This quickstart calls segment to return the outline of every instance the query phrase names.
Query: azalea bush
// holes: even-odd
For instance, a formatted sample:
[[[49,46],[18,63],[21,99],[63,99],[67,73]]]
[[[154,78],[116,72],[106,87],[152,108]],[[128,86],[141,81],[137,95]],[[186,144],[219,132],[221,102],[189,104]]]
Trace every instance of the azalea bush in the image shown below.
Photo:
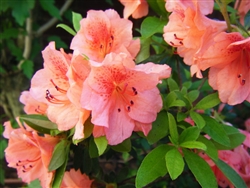
[[[57,49],[55,41],[49,42],[41,52],[44,66],[32,76],[29,90],[21,92],[20,101],[24,106],[25,114],[16,117],[15,125],[9,121],[5,122],[3,136],[9,141],[4,153],[9,167],[15,168],[19,177],[28,184],[38,180],[41,187],[182,187],[237,187],[242,188],[250,186],[250,103],[250,5],[248,1],[240,0],[208,0],[204,1],[192,0],[185,1],[175,0],[119,0],[124,7],[122,16],[113,8],[105,10],[89,10],[85,18],[80,13],[72,12],[72,26],[61,23],[56,26],[72,37],[68,47],[70,51],[63,48]],[[137,19],[142,19],[140,27],[134,27],[132,22]]]

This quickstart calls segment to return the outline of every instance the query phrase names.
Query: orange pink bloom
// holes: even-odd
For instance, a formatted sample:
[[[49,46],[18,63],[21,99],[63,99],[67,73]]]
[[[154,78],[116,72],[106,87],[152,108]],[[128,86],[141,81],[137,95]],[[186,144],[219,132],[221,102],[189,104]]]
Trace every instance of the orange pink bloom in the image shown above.
[[[195,73],[198,78],[202,78],[202,76],[199,65],[198,65],[196,57],[203,53],[211,44],[213,41],[213,37],[219,33],[227,28],[225,22],[212,20],[203,15],[200,8],[197,4],[191,4],[196,7],[194,8],[187,6],[186,9],[183,9],[171,13],[168,24],[164,28],[164,32],[163,36],[165,41],[170,45],[177,48],[177,52],[183,59],[184,63],[191,66],[191,73],[192,77]],[[187,3],[192,1],[182,1]],[[170,1],[171,3],[174,1]]]
[[[118,0],[124,5],[123,16],[126,20],[127,19],[132,15],[133,18],[136,19],[140,18],[147,15],[148,13],[148,4],[146,0]]]
[[[39,136],[36,131],[31,131],[25,130],[29,127],[24,127],[20,124],[20,128],[14,129],[8,128],[10,132],[5,134],[9,140],[8,146],[5,150],[5,157],[9,167],[16,168],[17,170],[18,177],[20,177],[24,182],[29,183],[35,179],[39,179],[43,188],[50,187],[51,182],[54,174],[54,172],[49,172],[48,167],[52,156],[53,150],[55,146],[59,141],[59,139],[55,137],[47,136],[49,135],[43,136]],[[9,126],[8,124],[5,126]]]
[[[139,39],[133,40],[132,31],[132,22],[126,19],[122,19],[119,15],[115,10],[110,9],[105,11],[101,11],[91,10],[87,12],[87,17],[80,21],[81,27],[80,29],[72,40],[70,48],[77,51],[81,54],[85,55],[91,60],[95,61],[100,62],[104,59],[106,55],[112,52],[120,53],[121,52],[125,53],[129,55],[134,59],[140,49],[140,43]]]
[[[60,188],[78,188],[82,187],[86,188],[90,188],[92,183],[94,180],[89,179],[89,178],[86,174],[82,174],[79,170],[70,169],[70,171],[66,171],[64,174],[64,176],[62,182],[60,186]]]
[[[97,137],[105,134],[110,145],[115,145],[120,143],[131,135],[137,121],[140,125],[135,128],[138,129],[145,130],[144,134],[147,134],[149,130],[145,126],[151,125],[152,122],[156,119],[157,113],[161,110],[162,104],[162,100],[159,91],[156,86],[162,78],[166,78],[170,76],[171,68],[166,65],[155,65],[155,70],[151,65],[145,68],[144,65],[136,66],[135,65],[132,59],[125,54],[118,54],[112,53],[107,55],[103,62],[101,63],[92,62],[92,66],[90,74],[84,83],[81,101],[82,107],[92,111],[92,122],[95,126],[93,134]]]
[[[250,101],[250,37],[245,39],[241,34],[237,32],[229,33],[222,32],[214,38],[214,44],[209,47],[203,54],[199,59],[199,65],[202,70],[204,70],[210,67],[209,74],[209,83],[214,90],[218,90],[220,99],[223,103],[227,103],[230,105],[235,105],[241,103],[245,100]]]
[[[236,0],[234,8],[238,10],[238,13],[240,18],[240,22],[244,27],[244,22],[245,16],[248,12],[250,9],[250,2],[247,0]]]

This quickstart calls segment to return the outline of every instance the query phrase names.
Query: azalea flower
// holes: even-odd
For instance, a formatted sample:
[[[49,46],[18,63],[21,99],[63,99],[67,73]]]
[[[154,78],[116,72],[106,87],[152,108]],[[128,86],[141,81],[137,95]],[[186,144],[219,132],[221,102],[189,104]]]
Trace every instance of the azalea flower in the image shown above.
[[[28,114],[44,114],[45,116],[47,109],[47,104],[42,102],[40,102],[36,100],[31,96],[29,91],[23,91],[21,94],[19,99],[21,103],[23,103],[25,105],[24,108],[24,112]]]
[[[199,59],[199,65],[202,70],[204,70],[210,67],[209,74],[209,83],[214,90],[218,90],[220,99],[223,103],[227,103],[230,105],[235,105],[241,103],[245,100],[250,101],[250,41],[250,37],[245,39],[241,34],[237,32],[229,33],[222,32],[214,38],[214,44],[209,47],[203,54]]]
[[[86,188],[90,188],[92,183],[95,180],[90,180],[88,176],[86,174],[82,174],[79,170],[70,169],[70,171],[66,171],[64,174],[64,176],[62,182],[60,186],[60,188],[78,188],[82,187]]]
[[[115,10],[110,9],[105,11],[99,11],[91,10],[87,12],[87,17],[80,21],[81,27],[73,39],[70,46],[71,49],[76,50],[81,54],[83,54],[91,60],[99,62],[103,61],[106,55],[112,52],[118,53],[123,52],[129,55],[134,59],[140,49],[140,43],[139,39],[133,40],[132,31],[132,22],[126,19],[122,19],[119,15]]]
[[[124,5],[123,16],[126,19],[128,19],[131,14],[133,18],[137,19],[147,15],[148,13],[148,4],[146,0],[118,0]]]
[[[31,81],[30,95],[38,101],[48,104],[46,114],[50,120],[58,125],[58,129],[62,131],[68,130],[74,127],[76,128],[75,132],[74,139],[80,139],[84,137],[83,130],[83,125],[87,118],[89,117],[90,113],[89,111],[81,108],[79,104],[80,102],[80,94],[82,86],[83,79],[85,79],[89,72],[90,68],[83,56],[79,55],[72,56],[64,53],[63,51],[57,51],[55,48],[55,43],[51,42],[42,52],[44,60],[44,68],[36,72]],[[79,72],[74,72],[76,69],[73,67],[77,66],[77,71]],[[78,67],[80,63],[82,66]]]
[[[172,12],[177,11],[177,12],[182,11],[188,8],[190,8],[195,11],[197,6],[199,10],[200,10],[203,15],[211,14],[213,11],[214,4],[214,0],[208,0],[204,1],[196,0],[166,0],[166,2],[165,7],[168,12]]]
[[[202,76],[198,62],[197,57],[201,55],[213,42],[213,38],[219,33],[227,28],[226,24],[225,22],[212,20],[203,15],[201,11],[197,5],[195,10],[189,6],[184,10],[175,11],[169,16],[169,20],[168,24],[164,28],[164,32],[163,36],[165,41],[170,45],[177,48],[177,52],[183,59],[184,63],[190,66],[192,77],[195,73],[198,78],[202,78]],[[186,1],[191,2],[192,1]]]
[[[160,79],[169,77],[171,69],[166,65],[155,65],[156,69],[152,69],[152,65],[148,66],[146,73],[143,65],[136,66],[131,58],[125,54],[118,54],[112,53],[107,55],[102,63],[92,62],[92,66],[91,71],[88,77],[84,82],[81,100],[82,107],[91,110],[92,119],[91,120],[95,127],[93,132],[95,137],[105,134],[110,145],[115,145],[120,143],[131,135],[137,121],[145,126],[151,125],[152,122],[155,121],[156,117],[162,106],[162,100],[159,91],[156,86],[159,83]],[[145,130],[144,134],[148,134],[148,129],[139,125],[140,128]],[[163,77],[162,72],[166,73]],[[148,68],[151,67],[151,72]]]
[[[24,128],[21,124],[20,127],[21,128],[13,129],[7,128],[10,130],[9,134],[5,133],[5,134],[9,140],[8,146],[5,150],[5,157],[9,167],[16,168],[17,170],[18,177],[20,177],[24,182],[29,183],[35,179],[39,179],[42,186],[44,188],[50,187],[51,182],[54,174],[54,172],[49,172],[48,167],[52,156],[53,150],[55,146],[59,141],[59,139],[55,137],[47,136],[49,135],[44,136],[40,136],[34,131],[26,131],[27,126]],[[7,124],[8,127],[11,124]]]

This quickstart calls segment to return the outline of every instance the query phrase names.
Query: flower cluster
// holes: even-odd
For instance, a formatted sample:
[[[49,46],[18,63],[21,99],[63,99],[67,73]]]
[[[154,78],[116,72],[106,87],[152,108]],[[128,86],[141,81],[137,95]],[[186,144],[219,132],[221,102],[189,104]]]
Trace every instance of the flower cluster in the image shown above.
[[[137,172],[136,187],[142,187],[159,177],[169,172],[172,181],[184,171],[184,158],[191,170],[202,186],[208,182],[203,177],[196,174],[205,169],[216,184],[215,174],[218,183],[221,187],[232,186],[220,170],[216,160],[222,160],[234,169],[248,185],[250,179],[249,174],[250,168],[249,164],[250,156],[248,152],[250,133],[233,128],[225,127],[223,120],[216,121],[216,117],[204,111],[217,105],[221,102],[231,105],[241,104],[244,100],[250,102],[250,39],[230,26],[227,21],[218,21],[208,17],[214,10],[214,0],[201,1],[197,0],[169,0],[163,1],[165,14],[169,15],[165,21],[151,17],[142,24],[142,29],[146,24],[156,21],[158,28],[148,33],[141,31],[142,38],[133,38],[133,25],[129,17],[136,19],[147,15],[151,4],[156,10],[159,4],[144,0],[119,0],[124,6],[123,19],[114,9],[102,10],[89,10],[85,18],[81,19],[75,34],[70,43],[70,52],[65,52],[63,48],[57,51],[55,42],[51,42],[42,50],[43,68],[37,71],[31,79],[30,89],[21,93],[20,102],[24,104],[24,110],[28,115],[16,119],[20,127],[14,130],[9,122],[5,122],[5,131],[3,136],[10,140],[5,152],[7,161],[9,166],[17,169],[18,175],[23,181],[28,183],[36,179],[40,180],[42,187],[51,187],[58,169],[64,167],[63,173],[59,179],[60,187],[90,187],[95,180],[89,178],[90,172],[85,174],[79,166],[67,166],[68,156],[72,157],[69,150],[80,145],[83,149],[84,159],[98,157],[106,151],[107,145],[114,148],[131,137],[133,132],[139,132],[139,136],[153,144],[165,137],[160,145],[145,157],[145,161]],[[152,41],[159,46],[154,48],[157,57],[164,57],[160,53],[167,49],[164,58],[174,46],[176,51],[170,53],[177,54],[183,58],[184,63],[190,67],[191,76],[202,79],[204,71],[208,69],[208,82],[214,90],[218,90],[219,96],[212,94],[198,102],[199,93],[198,89],[189,92],[185,86],[178,87],[171,77],[167,82],[168,88],[163,88],[159,85],[165,79],[170,77],[172,69],[165,62],[145,60],[136,64],[135,60],[144,49],[142,45],[148,43]],[[250,7],[237,1],[235,5],[239,11],[240,21],[243,25],[244,16]],[[150,174],[143,172],[152,162],[163,171]],[[198,169],[200,165],[193,167],[192,157],[196,158],[199,164],[205,165],[204,169]],[[91,145],[91,140],[95,145],[95,151],[85,152]],[[53,166],[55,156],[60,158],[60,151],[63,159]],[[160,26],[162,31],[160,40],[158,35]],[[169,160],[176,158],[177,162],[172,164]],[[142,180],[145,176],[149,177],[145,184]],[[152,156],[156,156],[158,161],[152,160]],[[170,169],[177,164],[177,170]],[[234,135],[240,136],[235,142]],[[246,126],[248,131],[249,125],[248,119]],[[182,74],[178,76],[180,83]],[[228,150],[221,150],[224,146]]]
[[[174,3],[171,1],[166,1],[166,9],[171,12],[168,23],[164,28],[164,38],[167,43],[177,48],[177,53],[182,57],[183,57],[186,64],[191,66],[191,75],[195,75],[199,78],[202,78],[201,70],[203,71],[209,68],[209,83],[214,90],[218,90],[221,101],[232,105],[239,104],[245,100],[250,101],[250,79],[249,75],[250,66],[249,62],[250,56],[250,38],[245,38],[238,32],[228,33],[224,31],[228,28],[226,22],[213,20],[205,16],[213,12],[214,0],[204,1],[193,1],[185,2],[178,2]]]

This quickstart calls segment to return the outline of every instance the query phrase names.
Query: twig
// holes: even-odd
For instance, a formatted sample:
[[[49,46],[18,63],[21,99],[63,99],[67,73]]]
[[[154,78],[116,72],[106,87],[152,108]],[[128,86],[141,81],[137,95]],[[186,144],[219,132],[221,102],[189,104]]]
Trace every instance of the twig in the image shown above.
[[[38,38],[40,36],[47,30],[57,22],[58,20],[57,18],[53,18],[51,19],[46,23],[39,28],[35,34]],[[74,0],[66,0],[64,4],[60,10],[60,16],[64,15],[63,14],[69,7]]]

